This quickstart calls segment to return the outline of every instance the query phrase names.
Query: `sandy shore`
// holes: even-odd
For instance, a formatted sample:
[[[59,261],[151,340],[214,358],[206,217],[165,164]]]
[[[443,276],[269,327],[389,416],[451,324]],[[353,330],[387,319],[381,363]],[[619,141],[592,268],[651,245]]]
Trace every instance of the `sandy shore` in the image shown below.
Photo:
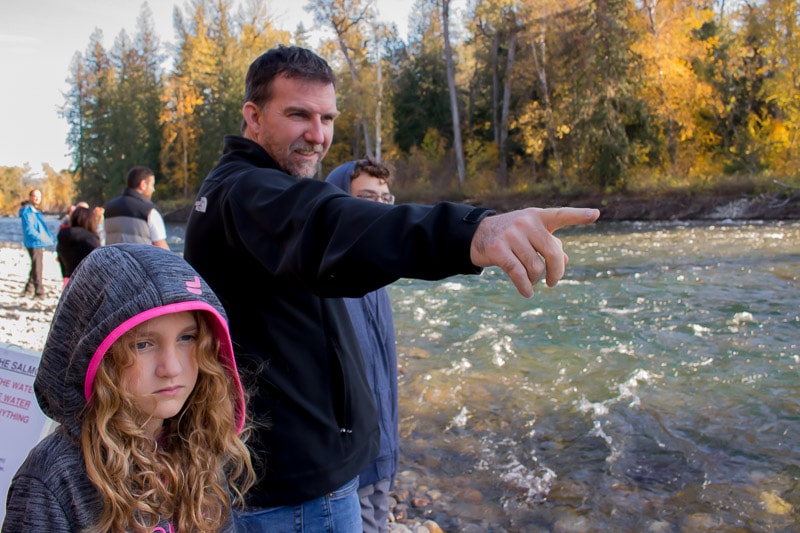
[[[45,250],[43,279],[47,293],[45,300],[35,300],[26,296],[21,296],[30,271],[30,259],[24,247],[16,243],[0,242],[0,342],[17,346],[38,352],[42,351],[45,343],[53,314],[61,292],[62,280],[55,253],[52,248]]]

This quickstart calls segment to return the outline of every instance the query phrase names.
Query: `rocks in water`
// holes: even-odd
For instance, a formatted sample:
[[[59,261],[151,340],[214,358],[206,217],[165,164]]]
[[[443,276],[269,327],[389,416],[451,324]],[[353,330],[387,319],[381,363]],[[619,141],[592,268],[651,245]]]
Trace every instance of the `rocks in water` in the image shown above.
[[[558,519],[553,526],[554,533],[589,533],[592,529],[591,525],[587,518],[576,513],[565,515]]]
[[[411,498],[410,502],[413,508],[426,508],[431,505],[431,501],[424,497],[415,496]]]
[[[431,488],[424,483],[426,478],[423,473],[408,469],[398,472],[395,482],[395,487],[390,497],[390,533],[443,533],[443,529],[434,517],[447,514],[443,511],[451,510],[453,501],[459,499],[459,495],[447,495],[435,488]],[[476,490],[471,496],[474,502],[482,500],[482,495]]]
[[[760,494],[760,499],[768,513],[779,515],[789,515],[793,510],[793,506],[778,495],[771,492],[762,491]]]
[[[426,350],[422,348],[413,346],[398,346],[398,355],[416,359],[430,359],[430,353]]]

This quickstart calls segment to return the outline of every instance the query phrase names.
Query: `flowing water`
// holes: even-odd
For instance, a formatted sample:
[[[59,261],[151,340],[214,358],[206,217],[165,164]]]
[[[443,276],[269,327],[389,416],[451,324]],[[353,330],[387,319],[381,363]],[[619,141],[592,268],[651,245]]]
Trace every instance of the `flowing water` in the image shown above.
[[[459,276],[440,282],[401,280],[390,286],[400,357],[402,450],[398,490],[418,497],[406,514],[434,519],[447,531],[607,531],[611,532],[800,531],[800,223],[721,222],[713,224],[673,223],[599,223],[587,229],[560,232],[570,261],[566,277],[554,288],[539,287],[532,299],[521,298],[499,269],[487,269],[481,276]],[[172,250],[182,252],[183,227],[168,227]],[[19,240],[1,233],[0,240]]]
[[[498,269],[488,269],[480,276],[461,276],[438,283],[402,280],[390,286],[401,358],[401,486],[407,477],[430,490],[428,513],[447,531],[800,531],[800,223],[728,223],[716,224],[599,223],[587,230],[560,233],[570,260],[567,275],[555,288],[540,287],[531,300],[522,299]]]

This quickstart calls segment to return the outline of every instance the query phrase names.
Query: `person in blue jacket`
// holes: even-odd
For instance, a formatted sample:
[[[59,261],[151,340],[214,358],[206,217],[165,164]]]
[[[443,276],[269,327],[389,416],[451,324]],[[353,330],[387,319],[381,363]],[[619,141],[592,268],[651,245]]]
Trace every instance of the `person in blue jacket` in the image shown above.
[[[372,391],[377,412],[380,431],[380,446],[378,455],[359,475],[359,496],[364,533],[386,532],[388,527],[389,503],[389,492],[392,488],[397,470],[399,453],[397,359],[392,309],[387,290],[382,287],[359,298],[343,298],[353,325],[364,362],[368,382]],[[355,197],[392,205],[395,199],[389,188],[392,178],[390,168],[368,157],[363,159],[342,164],[331,172],[325,180]]]
[[[42,201],[42,192],[38,189],[32,189],[29,194],[29,203],[20,209],[19,214],[22,224],[22,232],[24,245],[31,259],[31,269],[22,296],[29,296],[33,290],[34,299],[43,299],[45,295],[45,289],[42,278],[43,268],[44,248],[55,244],[55,239],[46,224],[40,208]]]

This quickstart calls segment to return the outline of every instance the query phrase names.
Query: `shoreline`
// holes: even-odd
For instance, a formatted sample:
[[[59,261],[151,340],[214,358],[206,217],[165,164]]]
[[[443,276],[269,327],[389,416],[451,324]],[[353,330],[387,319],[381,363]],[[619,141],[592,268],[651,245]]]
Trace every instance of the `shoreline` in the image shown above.
[[[544,195],[529,193],[482,195],[473,198],[403,197],[400,191],[399,203],[414,203],[431,204],[445,200],[493,209],[499,212],[504,212],[531,207],[547,208],[565,206],[583,208],[597,208],[601,211],[600,222],[650,221],[655,222],[689,221],[758,220],[770,221],[781,220],[800,220],[800,192],[788,191],[757,194],[741,192],[694,193],[681,191],[658,194],[608,194]],[[166,222],[185,224],[194,205],[189,204],[169,210],[161,210]]]
[[[752,221],[796,220],[800,219],[800,193],[794,192],[751,194],[736,192],[708,194],[685,192],[674,192],[657,195],[637,194],[584,195],[543,197],[529,194],[522,194],[506,197],[486,197],[472,203],[504,212],[530,206],[541,207],[555,207],[562,206],[596,208],[602,212],[599,221],[611,222],[636,221],[668,222],[675,221],[716,221],[725,220]]]

